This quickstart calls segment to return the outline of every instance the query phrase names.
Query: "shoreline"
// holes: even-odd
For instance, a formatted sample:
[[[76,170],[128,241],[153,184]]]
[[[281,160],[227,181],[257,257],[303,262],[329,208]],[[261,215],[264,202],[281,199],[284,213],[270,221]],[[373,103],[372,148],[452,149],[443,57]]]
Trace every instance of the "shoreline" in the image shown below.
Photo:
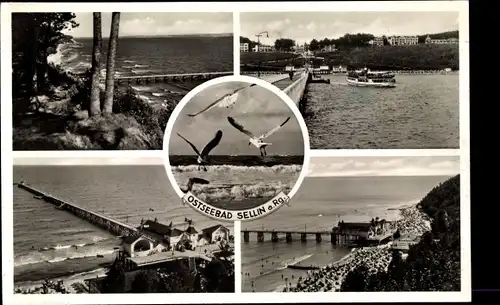
[[[355,248],[348,254],[337,261],[333,262],[315,270],[307,270],[307,277],[299,277],[295,283],[289,283],[287,288],[286,285],[280,285],[273,290],[276,292],[311,292],[334,291],[340,291],[341,286],[343,281],[350,271],[361,265],[367,266],[371,275],[380,271],[386,271],[392,259],[390,248],[393,242],[390,242],[386,244],[372,247],[367,247]],[[427,215],[418,209],[416,204],[407,204],[399,208],[400,214],[398,221],[398,228],[402,236],[416,236],[420,237],[425,232],[430,230],[430,222]]]

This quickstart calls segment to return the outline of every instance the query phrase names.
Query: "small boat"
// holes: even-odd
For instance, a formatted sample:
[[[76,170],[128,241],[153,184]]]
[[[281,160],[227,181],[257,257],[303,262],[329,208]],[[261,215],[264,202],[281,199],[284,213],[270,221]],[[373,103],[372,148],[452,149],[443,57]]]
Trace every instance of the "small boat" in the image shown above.
[[[392,88],[396,86],[395,74],[393,73],[380,71],[378,72],[373,72],[366,68],[362,70],[350,71],[349,73],[348,71],[346,80],[348,85],[362,87],[371,87],[388,88]]]
[[[100,254],[96,255],[97,258],[103,258],[104,256]]]
[[[33,196],[33,198],[40,200],[44,199],[44,196],[40,195],[38,196]]]

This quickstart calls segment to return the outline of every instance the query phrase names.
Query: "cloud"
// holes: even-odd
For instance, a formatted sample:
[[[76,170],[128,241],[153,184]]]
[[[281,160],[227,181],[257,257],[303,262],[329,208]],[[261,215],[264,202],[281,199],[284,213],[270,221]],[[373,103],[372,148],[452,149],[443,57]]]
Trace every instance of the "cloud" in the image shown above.
[[[177,35],[200,34],[210,34],[233,33],[233,18],[232,13],[220,12],[222,13],[121,13],[120,20],[120,30],[119,34],[121,37],[128,36],[158,36]],[[75,20],[80,26],[65,32],[75,37],[92,37],[93,33],[93,18],[92,13],[76,13]],[[109,37],[111,21],[111,13],[102,13],[102,33],[103,37]]]
[[[459,173],[460,169],[459,157],[445,157],[440,156],[436,157],[399,157],[395,158],[389,157],[382,157],[378,158],[372,157],[354,157],[350,158],[338,157],[315,157],[311,159],[309,167],[308,176],[322,177],[337,176],[437,176],[455,175]]]
[[[458,30],[458,12],[452,12],[302,12],[260,13],[244,13],[240,14],[241,30],[241,35],[250,38],[260,31],[268,31],[270,38],[260,38],[263,43],[271,44],[278,38],[292,38],[299,43],[308,42],[313,39],[334,38],[340,37],[347,33],[370,33],[376,35],[420,35],[454,30]]]

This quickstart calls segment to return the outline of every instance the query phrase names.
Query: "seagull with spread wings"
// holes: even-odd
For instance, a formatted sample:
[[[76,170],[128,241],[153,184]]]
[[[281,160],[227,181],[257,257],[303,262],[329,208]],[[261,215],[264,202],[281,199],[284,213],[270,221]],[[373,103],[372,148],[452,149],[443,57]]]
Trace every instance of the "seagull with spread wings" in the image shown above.
[[[197,156],[198,170],[203,166],[203,171],[208,171],[204,164],[208,164],[211,163],[208,157],[208,154],[219,144],[223,134],[221,130],[218,130],[216,133],[214,138],[205,146],[201,152],[201,154],[199,151],[194,144],[193,144],[188,140],[178,133],[177,132],[178,136],[188,143],[195,152]]]
[[[255,86],[257,84],[251,84],[253,85],[238,88],[233,91],[230,93],[226,94],[215,101],[200,111],[196,113],[192,114],[188,114],[189,117],[194,117],[213,108],[218,107],[224,107],[228,108],[233,105],[236,101],[237,100],[238,94],[241,90]]]
[[[265,133],[257,137],[251,132],[246,129],[240,124],[235,121],[233,117],[227,117],[230,124],[241,132],[245,134],[250,138],[248,145],[252,144],[256,147],[260,149],[261,156],[263,157],[267,155],[266,146],[273,144],[271,143],[266,143],[262,141],[268,137],[274,133],[278,130],[290,120],[289,116],[284,122]]]
[[[206,180],[201,178],[194,177],[190,177],[188,180],[188,181],[185,188],[181,188],[181,191],[184,193],[191,191],[195,183],[196,184],[209,184],[209,181]]]

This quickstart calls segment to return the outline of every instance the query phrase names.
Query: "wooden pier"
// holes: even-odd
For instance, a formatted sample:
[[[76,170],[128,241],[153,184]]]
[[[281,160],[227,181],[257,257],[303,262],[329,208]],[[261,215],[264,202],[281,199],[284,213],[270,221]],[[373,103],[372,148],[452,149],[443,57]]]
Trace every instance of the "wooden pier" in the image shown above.
[[[393,232],[367,239],[358,234],[343,232],[338,229],[338,226],[329,231],[304,231],[296,230],[298,231],[290,230],[242,230],[243,238],[243,242],[250,242],[250,234],[256,234],[257,238],[257,242],[261,243],[265,241],[265,235],[270,236],[270,240],[273,242],[278,242],[284,238],[287,243],[291,243],[294,239],[294,236],[300,236],[300,242],[307,242],[308,236],[313,235],[318,243],[323,241],[324,237],[330,237],[330,243],[338,245],[345,245],[351,243],[357,243],[370,245],[373,244],[378,244],[389,239],[393,239]]]
[[[316,242],[322,242],[325,236],[326,238],[330,237],[330,242],[333,244],[344,244],[350,241],[359,239],[359,236],[351,234],[345,234],[335,230],[329,231],[297,231],[275,230],[242,230],[244,242],[250,242],[250,234],[256,234],[257,238],[257,242],[264,242],[266,235],[270,236],[270,240],[273,242],[278,242],[284,238],[287,242],[291,242],[294,240],[294,236],[300,236],[300,242],[306,242],[311,235],[315,237]]]
[[[116,84],[127,83],[133,83],[140,84],[145,83],[168,82],[178,82],[201,81],[205,81],[219,77],[231,75],[235,74],[231,71],[226,72],[214,72],[198,73],[176,74],[152,75],[123,76],[115,76],[114,80]]]
[[[129,225],[109,217],[61,199],[37,189],[23,182],[17,184],[17,186],[33,194],[42,200],[54,204],[56,208],[70,212],[76,216],[89,222],[116,235],[123,236],[130,235],[136,233],[137,229]]]

